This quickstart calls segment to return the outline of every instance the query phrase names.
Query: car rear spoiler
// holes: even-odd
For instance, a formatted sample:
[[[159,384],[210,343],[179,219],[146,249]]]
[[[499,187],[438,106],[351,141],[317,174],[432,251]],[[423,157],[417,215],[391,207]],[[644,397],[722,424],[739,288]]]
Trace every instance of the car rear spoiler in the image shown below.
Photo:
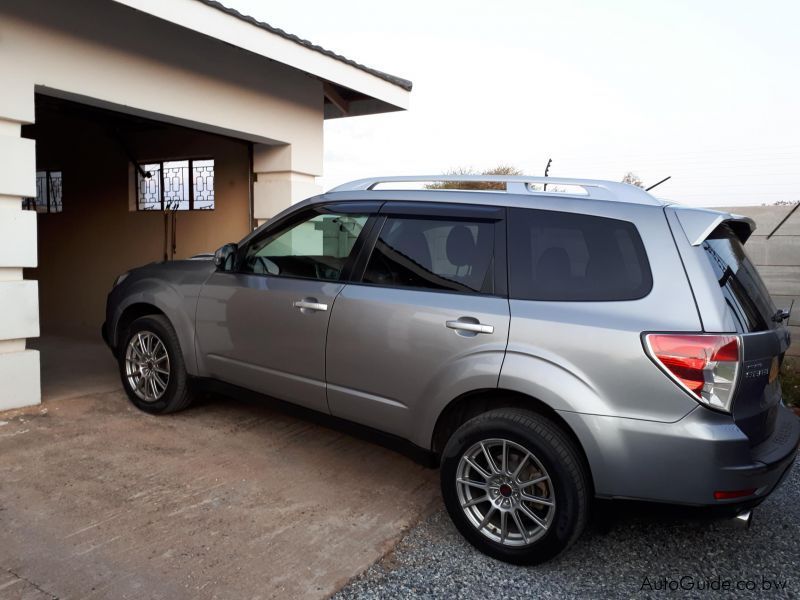
[[[674,211],[691,245],[698,246],[722,223],[728,224],[743,245],[746,242],[756,228],[755,223],[752,219],[746,216],[706,209],[677,206],[670,206],[665,209]]]

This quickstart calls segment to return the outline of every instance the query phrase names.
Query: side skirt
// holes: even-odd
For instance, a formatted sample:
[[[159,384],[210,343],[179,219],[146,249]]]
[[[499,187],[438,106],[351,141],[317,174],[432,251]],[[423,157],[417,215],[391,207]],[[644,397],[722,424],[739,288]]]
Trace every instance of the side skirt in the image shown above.
[[[403,438],[344,419],[296,405],[237,386],[209,378],[191,378],[191,385],[197,392],[206,392],[264,405],[284,413],[352,436],[381,446],[404,455],[421,465],[430,468],[439,468],[438,456],[432,451],[421,447]]]

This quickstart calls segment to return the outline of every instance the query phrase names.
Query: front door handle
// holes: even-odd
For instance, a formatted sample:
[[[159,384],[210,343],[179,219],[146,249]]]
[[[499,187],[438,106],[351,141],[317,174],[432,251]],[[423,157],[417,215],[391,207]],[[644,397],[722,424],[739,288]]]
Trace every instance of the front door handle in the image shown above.
[[[450,320],[446,321],[446,327],[457,331],[456,332],[462,331],[476,334],[480,333],[485,334],[494,334],[494,327],[490,325],[483,325],[475,319],[465,320],[460,319],[458,320]]]
[[[307,298],[305,299],[296,301],[293,303],[293,307],[301,309],[301,312],[307,313],[313,311],[328,311],[328,304],[318,302],[315,298]]]

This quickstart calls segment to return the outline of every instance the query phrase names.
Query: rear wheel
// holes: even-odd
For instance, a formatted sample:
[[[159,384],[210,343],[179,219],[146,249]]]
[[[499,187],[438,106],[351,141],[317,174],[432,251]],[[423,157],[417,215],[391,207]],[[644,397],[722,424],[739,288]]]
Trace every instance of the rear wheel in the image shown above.
[[[167,319],[161,315],[152,315],[138,318],[130,325],[119,356],[119,367],[123,386],[131,402],[141,410],[154,414],[162,414],[178,411],[188,406],[192,399],[185,366],[176,333]]]
[[[499,559],[518,564],[535,564],[551,558],[571,545],[583,531],[588,517],[589,493],[588,475],[577,450],[572,442],[556,424],[536,413],[514,409],[500,409],[487,412],[470,420],[455,432],[448,442],[443,453],[441,467],[441,483],[445,504],[454,523],[465,537],[482,552]]]

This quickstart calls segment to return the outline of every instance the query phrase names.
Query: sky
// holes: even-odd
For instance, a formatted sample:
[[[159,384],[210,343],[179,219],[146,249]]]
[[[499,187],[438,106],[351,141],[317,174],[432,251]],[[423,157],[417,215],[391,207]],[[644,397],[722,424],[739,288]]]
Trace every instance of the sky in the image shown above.
[[[348,180],[377,175],[430,174],[460,168],[487,169],[501,164],[513,166],[530,175],[540,175],[551,158],[550,176],[619,180],[631,170],[648,186],[671,175],[653,194],[686,204],[706,206],[756,205],[800,200],[800,5],[797,1],[635,0],[422,1],[384,2],[373,0],[303,1],[223,0],[224,4],[372,67],[413,81],[409,111],[325,121],[324,190]]]

